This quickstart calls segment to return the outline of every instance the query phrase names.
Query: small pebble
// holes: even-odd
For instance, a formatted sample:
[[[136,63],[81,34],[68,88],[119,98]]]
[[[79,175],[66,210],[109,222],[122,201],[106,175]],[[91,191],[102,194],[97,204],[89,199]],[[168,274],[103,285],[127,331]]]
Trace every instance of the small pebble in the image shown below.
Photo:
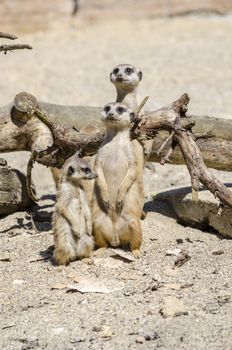
[[[135,343],[140,343],[140,344],[144,343],[145,339],[146,338],[142,336],[138,336],[135,341],[137,342]]]

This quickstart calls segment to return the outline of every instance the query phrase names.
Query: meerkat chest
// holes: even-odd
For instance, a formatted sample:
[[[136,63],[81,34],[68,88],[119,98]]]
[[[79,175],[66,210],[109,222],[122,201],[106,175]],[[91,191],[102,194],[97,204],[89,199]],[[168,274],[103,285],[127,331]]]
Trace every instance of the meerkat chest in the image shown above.
[[[85,196],[84,191],[78,188],[75,191],[75,193],[72,192],[71,196],[70,194],[70,198],[67,205],[68,205],[69,209],[73,214],[78,215],[84,215],[85,210],[86,212],[86,208],[87,202]]]
[[[124,139],[114,139],[110,142],[104,145],[101,151],[101,162],[104,174],[105,177],[108,183],[111,183],[116,186],[121,183],[133,161],[133,150],[131,146],[131,143],[129,139],[124,138]]]

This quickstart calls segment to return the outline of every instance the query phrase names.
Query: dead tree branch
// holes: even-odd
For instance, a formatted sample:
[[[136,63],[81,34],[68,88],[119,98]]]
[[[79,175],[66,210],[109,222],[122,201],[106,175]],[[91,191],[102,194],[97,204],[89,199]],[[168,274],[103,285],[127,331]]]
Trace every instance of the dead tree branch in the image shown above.
[[[95,126],[99,108],[81,107],[67,107],[38,103],[32,95],[26,93],[22,93],[16,96],[14,104],[3,110],[0,119],[0,151],[5,152],[28,150],[32,152],[34,160],[44,165],[52,167],[61,167],[66,159],[79,150],[84,155],[95,154],[104,138],[104,129],[99,123]],[[168,161],[174,149],[179,148],[180,155],[176,164],[185,161],[191,177],[194,198],[196,199],[200,181],[204,185],[225,204],[232,206],[232,192],[211,174],[205,164],[200,150],[196,142],[192,129],[194,125],[186,116],[187,107],[189,100],[188,94],[184,94],[181,98],[171,104],[153,112],[147,113],[140,119],[135,116],[134,125],[131,130],[132,137],[140,139],[155,136],[155,141],[159,139],[159,144],[156,143],[155,151],[160,150],[162,154],[162,163]],[[200,123],[204,126],[199,131],[203,131],[204,138],[200,140],[204,145],[211,140],[215,148],[219,146],[217,163],[218,168],[229,170],[227,165],[231,158],[232,142],[229,119],[225,121],[207,118],[202,118]],[[58,119],[60,108],[64,108],[66,116],[58,120],[71,120],[76,127],[62,125],[54,121]],[[204,148],[208,161],[214,159],[216,150]],[[207,126],[216,135],[213,139],[206,136]],[[164,132],[169,133],[168,142],[162,135],[160,139],[159,134]],[[225,155],[225,142],[229,145],[227,159]],[[44,107],[54,113],[57,117],[44,111]],[[159,158],[153,154],[152,160]],[[224,165],[219,165],[222,158]],[[85,127],[91,123],[92,127]],[[164,148],[161,143],[165,143]]]
[[[26,49],[32,49],[32,47],[30,45],[26,44],[13,44],[9,45],[5,44],[1,44],[3,45],[0,45],[0,52],[4,52],[5,54],[9,51],[19,50]],[[14,35],[7,33],[0,32],[0,38],[3,38],[13,40],[17,39],[18,38]]]
[[[7,33],[0,32],[0,38],[3,38],[13,40],[18,39],[16,38],[19,38],[14,35]]]
[[[204,162],[202,154],[198,146],[195,141],[195,138],[191,131],[192,125],[186,117],[187,106],[189,102],[189,98],[187,94],[185,94],[170,105],[154,112],[148,113],[140,122],[134,131],[135,137],[137,135],[155,132],[159,130],[167,130],[170,134],[169,139],[170,139],[179,146],[184,158],[190,174],[193,192],[193,198],[197,200],[200,182],[222,202],[222,203],[232,207],[232,192],[220,181],[213,175],[209,171]]]

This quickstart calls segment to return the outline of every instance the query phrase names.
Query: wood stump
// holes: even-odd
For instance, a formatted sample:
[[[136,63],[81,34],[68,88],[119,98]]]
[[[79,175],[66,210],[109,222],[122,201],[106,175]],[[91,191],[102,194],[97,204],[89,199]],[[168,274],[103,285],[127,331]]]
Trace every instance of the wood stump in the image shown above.
[[[6,161],[2,158],[0,158],[0,215],[6,215],[11,214],[17,211],[25,210],[33,205],[33,201],[29,198],[27,190],[26,181],[26,176],[19,171],[8,166]]]

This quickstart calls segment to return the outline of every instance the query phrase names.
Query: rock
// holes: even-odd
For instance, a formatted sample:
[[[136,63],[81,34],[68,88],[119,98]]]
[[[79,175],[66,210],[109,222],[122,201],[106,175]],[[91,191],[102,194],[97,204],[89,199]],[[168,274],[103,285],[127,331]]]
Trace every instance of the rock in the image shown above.
[[[169,317],[174,317],[188,314],[188,313],[185,306],[182,301],[177,298],[173,296],[169,296],[164,300],[163,305],[163,306],[160,311],[161,314],[164,318]]]
[[[26,185],[26,176],[19,171],[8,166],[6,162],[1,157],[0,164],[0,215],[6,215],[14,213],[14,212],[23,210],[30,207],[33,203],[31,199],[29,198]]]
[[[155,331],[152,332],[147,334],[144,335],[146,336],[144,336],[146,341],[149,341],[158,339],[159,337],[158,333]]]
[[[168,204],[174,212],[179,222],[185,225],[205,230],[212,228],[222,235],[222,236],[232,238],[232,208],[224,207],[220,216],[218,214],[218,207],[219,203],[209,191],[205,190],[199,191],[199,201],[193,201],[192,198],[191,187],[177,187],[177,188],[164,191],[156,195],[155,198],[153,195],[154,200],[164,202]]]
[[[114,333],[111,328],[110,326],[103,325],[101,326],[94,326],[92,329],[92,331],[99,333],[100,337],[105,338],[111,338],[114,334]]]
[[[144,343],[145,339],[145,337],[143,336],[138,336],[135,341],[136,343],[140,343],[140,344]]]

